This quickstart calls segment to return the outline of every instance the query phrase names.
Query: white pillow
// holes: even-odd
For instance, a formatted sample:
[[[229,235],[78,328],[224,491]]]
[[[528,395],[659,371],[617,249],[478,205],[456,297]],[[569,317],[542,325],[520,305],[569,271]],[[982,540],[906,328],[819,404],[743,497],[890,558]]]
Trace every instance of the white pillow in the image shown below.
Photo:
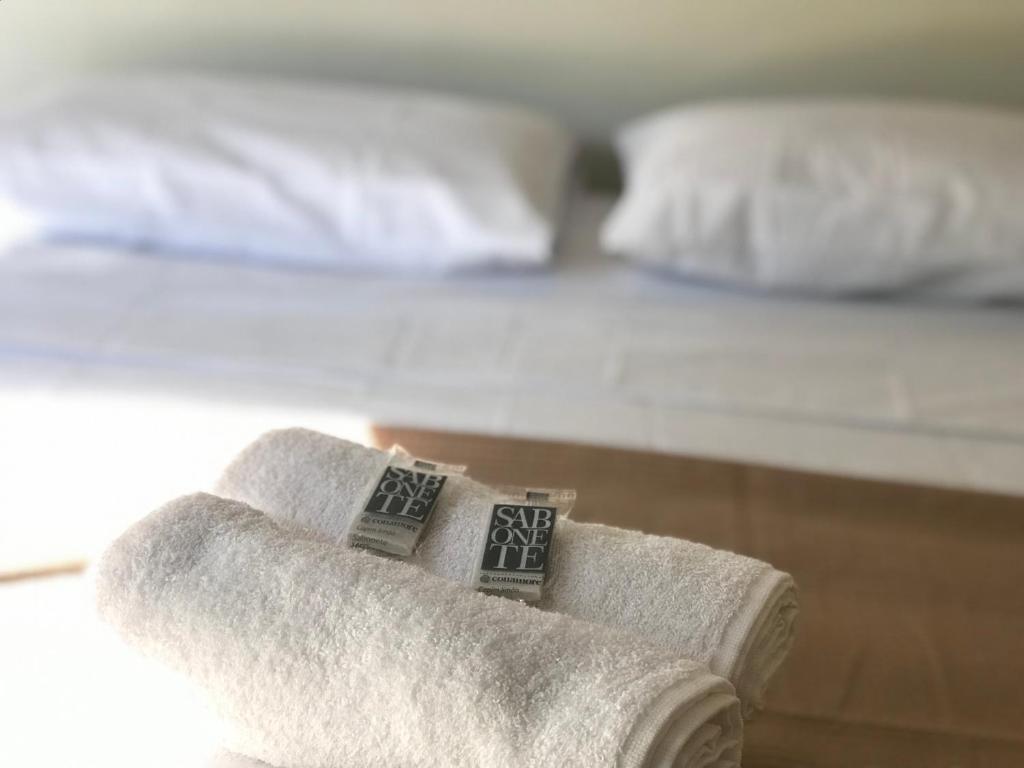
[[[874,102],[743,103],[705,106],[657,114],[625,128],[618,143],[626,178],[626,192],[603,229],[603,247],[638,261],[690,275],[754,286],[829,292],[887,291],[916,286],[937,293],[963,291],[986,297],[1024,296],[1024,113],[952,106]]]
[[[541,115],[511,107],[476,103],[433,94],[188,75],[134,75],[78,81],[0,118],[0,212],[33,235],[92,239],[194,254],[210,254],[296,265],[446,269],[491,263],[534,264],[544,262],[551,253],[574,144],[564,129]]]

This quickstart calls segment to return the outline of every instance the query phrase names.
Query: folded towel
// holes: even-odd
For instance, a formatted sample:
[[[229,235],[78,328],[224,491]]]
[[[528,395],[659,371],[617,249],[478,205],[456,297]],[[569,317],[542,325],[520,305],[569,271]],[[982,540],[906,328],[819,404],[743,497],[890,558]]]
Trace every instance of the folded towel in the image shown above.
[[[227,727],[225,748],[281,768],[337,768],[341,766],[493,766],[497,768],[579,766],[735,768],[739,760],[742,720],[730,684],[699,666],[612,629],[473,592],[405,564],[338,547],[313,535],[280,527],[267,516],[240,503],[202,494],[177,499],[129,529],[108,550],[97,568],[97,599],[101,615],[130,643],[186,675],[206,691]]]
[[[762,704],[765,687],[791,646],[797,609],[792,578],[759,561],[682,540],[565,520],[558,523],[548,581],[538,607],[598,623],[625,628],[683,657],[708,664],[711,670],[734,683],[747,717]],[[217,488],[221,495],[247,502],[277,519],[340,540],[388,460],[386,453],[308,430],[290,429],[267,433],[245,449],[222,475]],[[480,546],[480,528],[471,521],[488,512],[500,496],[497,491],[467,478],[452,477],[446,485],[432,521],[412,562],[440,576],[469,586]]]

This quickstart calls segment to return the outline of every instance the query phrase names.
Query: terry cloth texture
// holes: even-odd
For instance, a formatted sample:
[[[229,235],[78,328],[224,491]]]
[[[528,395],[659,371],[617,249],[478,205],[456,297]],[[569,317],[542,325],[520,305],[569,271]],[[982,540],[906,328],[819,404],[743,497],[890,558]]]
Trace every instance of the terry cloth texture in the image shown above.
[[[738,766],[742,726],[738,703],[729,683],[698,665],[618,631],[468,590],[403,563],[339,547],[317,536],[284,528],[245,504],[199,493],[172,502],[129,529],[107,550],[96,571],[99,612],[129,643],[188,676],[206,691],[227,727],[225,748],[280,768],[335,768],[339,766],[594,767],[724,768]]]
[[[564,519],[558,523],[549,575],[540,608],[631,631],[684,658],[702,662],[734,684],[748,717],[762,704],[766,686],[792,645],[797,608],[793,579],[766,563],[692,542]],[[309,430],[289,429],[266,433],[245,449],[223,473],[216,492],[255,506],[281,522],[320,533],[339,542],[388,461],[387,453]],[[437,575],[470,586],[480,547],[481,523],[501,495],[496,490],[465,477],[451,477],[446,484],[436,510],[412,562]]]

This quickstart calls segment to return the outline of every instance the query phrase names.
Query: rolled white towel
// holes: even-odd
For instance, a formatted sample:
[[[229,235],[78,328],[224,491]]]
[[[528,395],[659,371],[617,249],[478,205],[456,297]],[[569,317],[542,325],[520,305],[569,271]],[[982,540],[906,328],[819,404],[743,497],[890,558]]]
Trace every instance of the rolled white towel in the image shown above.
[[[188,676],[205,691],[227,727],[225,748],[280,768],[335,768],[339,766],[594,767],[733,768],[739,763],[742,721],[730,684],[699,665],[640,642],[626,633],[472,592],[407,565],[335,546],[310,534],[282,528],[265,515],[239,502],[199,493],[176,500],[129,529],[108,550],[97,568],[97,599],[101,615],[132,644]]]
[[[762,705],[765,688],[791,647],[797,610],[795,587],[791,577],[760,561],[683,540],[568,520],[557,523],[549,579],[538,607],[598,623],[627,629],[683,657],[708,664],[711,670],[733,682],[747,717]],[[336,540],[341,538],[389,459],[386,453],[310,430],[290,429],[266,433],[245,449],[223,473],[216,492],[255,506],[281,522],[309,529]],[[451,477],[447,483],[433,518],[412,561],[438,576],[467,585],[471,583],[480,545],[480,529],[472,521],[487,513],[500,496],[496,490],[467,478]]]

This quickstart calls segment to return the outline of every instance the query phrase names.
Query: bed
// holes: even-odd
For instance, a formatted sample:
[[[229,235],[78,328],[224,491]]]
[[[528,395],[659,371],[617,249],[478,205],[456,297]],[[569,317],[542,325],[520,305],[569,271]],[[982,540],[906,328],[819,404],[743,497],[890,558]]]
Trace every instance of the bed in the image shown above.
[[[385,277],[180,260],[100,246],[38,245],[10,250],[0,257],[0,463],[11,470],[0,494],[0,505],[20,512],[0,522],[0,569],[9,573],[82,561],[110,533],[174,493],[207,485],[233,453],[261,430],[294,423],[358,438],[374,423],[573,441],[864,477],[1022,495],[1024,486],[1024,324],[1020,309],[904,302],[816,300],[722,290],[636,269],[600,253],[596,232],[612,201],[604,195],[580,192],[571,205],[560,251],[551,270],[482,271],[450,277]]]
[[[0,251],[0,508],[0,607],[9,640],[0,668],[14,695],[0,700],[3,721],[26,722],[5,745],[15,763],[37,754],[42,764],[197,766],[210,757],[200,708],[108,644],[89,607],[88,580],[79,573],[114,533],[173,496],[208,487],[237,451],[266,429],[299,425],[384,447],[400,442],[418,455],[466,463],[481,480],[577,488],[579,518],[687,538],[777,562],[806,586],[800,644],[763,718],[748,731],[746,761],[753,765],[981,765],[1018,759],[1021,695],[1011,683],[1020,606],[993,598],[1004,583],[1016,583],[1024,457],[1024,335],[1020,306],[971,306],[901,294],[898,301],[806,297],[716,287],[659,254],[721,254],[691,247],[690,234],[740,235],[722,263],[758,265],[753,208],[733,186],[719,208],[720,168],[680,217],[658,219],[660,202],[641,192],[640,238],[612,258],[606,232],[612,196],[580,188],[561,204],[573,141],[559,128],[513,112],[496,142],[474,129],[446,143],[435,168],[419,154],[460,109],[421,125],[404,137],[392,114],[411,114],[404,95],[350,136],[358,158],[363,137],[386,125],[383,155],[363,159],[350,179],[320,178],[352,158],[329,145],[303,163],[307,178],[252,136],[249,106],[258,104],[283,139],[295,113],[309,117],[307,143],[336,135],[316,115],[351,118],[377,99],[348,94],[334,111],[324,91],[303,90],[307,109],[277,109],[267,92],[291,104],[292,87],[251,85],[233,134],[216,108],[198,130],[186,116],[197,92],[211,106],[241,86],[177,80],[184,108],[160,88],[129,78],[135,91],[100,89],[129,127],[93,113],[27,128],[4,158],[40,208],[13,207],[29,231],[55,213],[49,236]],[[977,235],[984,257],[991,232],[1017,232],[1015,198],[958,183],[969,176],[944,144],[923,175],[940,179],[933,196],[908,182],[912,231],[932,235],[948,208]],[[861,271],[865,244],[841,238],[797,258]],[[867,199],[869,212],[888,212],[889,179],[877,199],[826,175],[824,191],[838,189],[839,212]],[[791,201],[800,164],[787,155],[778,187],[752,178],[752,194],[769,187]],[[873,215],[832,232],[901,233]],[[626,192],[677,190],[659,179],[638,185],[626,162]],[[900,274],[916,248],[883,246]],[[65,199],[65,167],[86,170],[76,194]],[[741,115],[755,149],[779,146]],[[995,218],[975,217],[974,200],[998,200]],[[703,213],[681,244],[673,240],[692,209]],[[750,165],[730,145],[718,148],[743,173]],[[399,169],[391,186],[375,187],[388,163]],[[392,142],[409,139],[417,152],[391,156]],[[779,230],[803,232],[801,207]],[[538,154],[527,139],[539,129],[550,152]],[[547,179],[535,210],[533,178],[541,170]],[[473,171],[466,146],[475,146],[486,172]],[[547,265],[560,213],[564,219],[553,262]],[[980,142],[981,170],[990,168],[989,143]],[[519,179],[511,196],[489,184]],[[442,172],[438,178],[405,175],[410,168]],[[168,743],[165,721],[187,734]],[[196,144],[199,154],[182,163],[181,148]],[[832,154],[811,150],[811,170]],[[124,244],[149,241],[158,252]]]

